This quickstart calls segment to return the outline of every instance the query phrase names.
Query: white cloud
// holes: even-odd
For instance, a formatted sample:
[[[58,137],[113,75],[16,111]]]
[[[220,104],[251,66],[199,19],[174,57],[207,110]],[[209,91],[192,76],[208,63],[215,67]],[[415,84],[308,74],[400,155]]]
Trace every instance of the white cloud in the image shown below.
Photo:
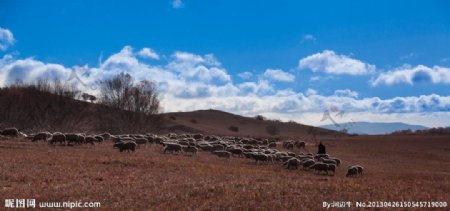
[[[185,52],[175,52],[175,54],[171,57],[175,58],[165,67],[172,71],[179,73],[181,77],[187,80],[211,82],[227,82],[231,81],[231,77],[224,68],[222,68],[216,58],[211,54],[207,54],[203,56]]]
[[[0,51],[4,51],[9,48],[9,47],[15,43],[15,38],[14,40],[13,34],[10,30],[0,27]]]
[[[300,58],[299,64],[299,68],[304,69],[310,69],[315,72],[321,71],[332,74],[341,74],[358,75],[362,75],[371,73],[375,71],[375,66],[370,64],[365,63],[359,60],[351,58],[345,55],[337,55],[334,51],[326,50],[322,51],[324,52],[314,54],[301,59]]]
[[[423,65],[419,65],[415,67],[412,67],[407,65],[384,73],[381,73],[378,77],[371,81],[372,86],[376,86],[384,84],[386,85],[390,85],[403,83],[412,85],[416,83],[432,83],[436,84],[441,83],[446,84],[450,84],[450,68],[435,66],[431,68]]]
[[[294,75],[287,72],[283,71],[279,69],[268,69],[264,72],[264,76],[269,79],[276,81],[287,82],[291,82],[295,80],[295,76]]]
[[[155,51],[150,48],[142,48],[138,53],[139,56],[145,58],[149,58],[157,60],[161,59],[160,58],[160,57]]]
[[[238,84],[237,87],[239,88],[240,92],[239,92],[241,96],[249,95],[253,95],[260,96],[273,94],[275,91],[275,90],[270,84],[267,80],[260,80],[257,82],[246,82]]]
[[[401,56],[400,59],[401,60],[408,60],[414,58],[418,56],[418,54],[412,52],[406,55]]]
[[[65,78],[70,75],[71,69],[58,64],[48,64],[29,58],[27,59],[11,60],[0,67],[0,86],[3,86],[15,83],[19,81],[25,83],[31,83],[35,82],[39,78],[44,78],[50,80],[57,78],[61,79]]]
[[[183,4],[182,0],[172,0],[172,4],[171,2],[173,8],[182,8],[184,6],[184,2]]]
[[[312,76],[309,81],[312,82],[317,81],[321,79],[320,76]]]
[[[316,40],[316,39],[313,35],[309,34],[305,34],[302,38],[301,43],[307,42],[308,41],[315,42]]]
[[[242,72],[238,74],[238,78],[239,77],[243,79],[248,79],[252,77],[253,75],[253,73],[246,71],[244,72]]]
[[[317,95],[318,94],[317,90],[309,88],[308,88],[305,93],[306,93],[306,96]]]
[[[337,96],[343,96],[347,97],[358,98],[358,92],[350,90],[351,89],[346,89],[342,90],[335,90],[334,94]]]

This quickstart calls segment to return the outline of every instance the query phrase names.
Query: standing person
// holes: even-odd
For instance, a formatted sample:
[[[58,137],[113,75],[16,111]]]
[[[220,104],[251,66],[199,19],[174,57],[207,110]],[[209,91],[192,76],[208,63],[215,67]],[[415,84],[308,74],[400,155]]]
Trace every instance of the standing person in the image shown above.
[[[318,153],[316,154],[326,154],[326,150],[324,145],[323,145],[321,141],[318,146]]]

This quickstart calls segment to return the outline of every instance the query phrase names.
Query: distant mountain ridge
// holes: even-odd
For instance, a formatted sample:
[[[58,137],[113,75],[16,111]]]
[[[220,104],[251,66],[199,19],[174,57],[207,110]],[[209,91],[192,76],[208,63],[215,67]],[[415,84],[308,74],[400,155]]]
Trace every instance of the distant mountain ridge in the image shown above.
[[[319,127],[332,130],[340,131],[346,129],[349,134],[359,134],[376,135],[389,134],[396,131],[409,129],[412,131],[428,129],[430,128],[420,125],[413,125],[400,122],[389,123],[375,122],[352,122],[350,123],[344,123],[337,125],[332,124],[319,126]]]

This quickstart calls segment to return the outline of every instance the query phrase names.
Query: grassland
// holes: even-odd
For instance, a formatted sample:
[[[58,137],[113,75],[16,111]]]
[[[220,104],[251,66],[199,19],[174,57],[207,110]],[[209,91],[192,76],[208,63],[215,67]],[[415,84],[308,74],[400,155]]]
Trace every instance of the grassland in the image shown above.
[[[450,202],[450,137],[431,137],[409,136],[387,137],[372,136],[344,138],[325,141],[329,153],[343,160],[343,164],[337,171],[335,176],[323,176],[300,170],[285,170],[280,164],[256,165],[252,160],[233,158],[229,161],[220,159],[206,152],[200,152],[197,156],[167,155],[161,153],[160,146],[142,147],[134,153],[120,153],[112,148],[112,143],[102,143],[95,146],[84,145],[75,147],[61,146],[51,146],[45,143],[34,143],[18,140],[0,141],[0,196],[2,200],[12,198],[33,198],[37,201],[99,201],[102,205],[101,209],[136,210],[185,210],[189,209],[202,210],[208,209],[219,210],[237,209],[268,210],[315,210],[322,209],[322,201],[443,201]],[[357,178],[345,178],[346,165],[359,164],[365,167],[364,176]],[[311,142],[306,148],[310,151],[315,151],[315,146]]]

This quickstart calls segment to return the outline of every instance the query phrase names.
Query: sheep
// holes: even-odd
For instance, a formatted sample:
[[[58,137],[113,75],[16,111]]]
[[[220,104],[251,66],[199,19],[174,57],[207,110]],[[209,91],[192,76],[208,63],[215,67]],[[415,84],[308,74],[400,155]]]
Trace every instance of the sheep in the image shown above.
[[[231,148],[226,150],[228,151],[234,155],[238,155],[238,157],[241,157],[243,153],[243,150],[239,148]]]
[[[327,170],[330,171],[334,172],[333,173],[333,177],[335,175],[336,167],[336,165],[334,164],[327,164],[328,168]]]
[[[294,144],[292,143],[287,143],[283,145],[285,147],[283,148],[289,149],[293,149],[294,148]]]
[[[305,155],[297,155],[297,158],[301,160],[304,159],[313,159],[313,156]]]
[[[177,153],[181,152],[182,148],[183,147],[179,144],[173,143],[164,143],[165,147],[163,149],[163,153],[170,152],[177,152]]]
[[[350,166],[347,171],[346,177],[354,176],[358,176],[358,168],[354,166]]]
[[[94,145],[94,141],[95,142],[98,140],[96,139],[95,138],[91,136],[88,136],[84,138],[84,143],[91,143],[89,144]]]
[[[17,137],[19,134],[19,132],[17,128],[7,128],[3,130],[2,130],[0,134],[1,135],[6,136]]]
[[[337,158],[328,158],[335,161],[337,166],[340,166],[341,162],[341,160]]]
[[[276,148],[277,146],[276,142],[270,142],[268,145],[269,148]]]
[[[254,153],[253,156],[252,156],[255,161],[255,162],[257,165],[259,160],[259,162],[263,161],[261,162],[265,162],[269,161],[269,157],[267,155],[260,153]]]
[[[78,144],[81,144],[86,143],[85,136],[80,134],[76,137],[78,138],[76,139]],[[92,143],[93,145],[93,142]]]
[[[197,140],[203,139],[203,135],[201,134],[195,134],[194,136],[193,134],[193,138]]]
[[[277,157],[277,160],[280,161],[285,162],[293,157],[288,155],[286,156],[281,156]]]
[[[213,151],[213,146],[212,146],[208,144],[199,144],[198,147],[199,147],[204,151]]]
[[[136,148],[137,144],[133,141],[128,141],[130,142],[118,142],[113,145],[113,148],[118,148],[120,152],[123,152],[125,150],[129,152],[134,152]]]
[[[103,142],[104,140],[105,139],[101,136],[98,135],[93,137],[96,139],[96,142]]]
[[[296,143],[295,141],[295,146],[298,148],[305,148],[306,144],[304,141],[297,141]]]
[[[40,133],[39,133],[33,136],[32,142],[35,142],[41,140],[47,141],[47,139],[51,137],[51,134],[48,132],[42,132]]]
[[[287,166],[287,169],[291,169],[291,167],[295,167],[293,168],[298,169],[298,167],[301,163],[300,160],[294,157],[286,161],[283,165],[283,166]]]
[[[197,154],[198,150],[196,147],[188,146],[182,146],[182,151],[186,153],[192,153],[193,155]]]
[[[334,160],[330,159],[326,159],[322,157],[320,157],[322,158],[318,159],[324,163],[328,164],[332,164],[337,165],[337,162]]]
[[[311,159],[305,159],[307,160],[303,160],[301,161],[303,168],[303,169],[307,169],[315,164],[315,161]]]
[[[77,141],[78,135],[76,134],[65,134],[67,143],[69,145],[73,143],[76,143]]]
[[[136,138],[135,141],[138,145],[138,146],[141,145],[146,145],[148,142],[148,140],[144,138]]]
[[[364,167],[363,169],[363,167],[359,165],[354,165],[356,166],[352,166],[357,168],[358,175],[362,176],[363,172]]]
[[[231,153],[227,151],[212,151],[212,153],[216,155],[220,158],[230,159],[231,155]]]
[[[291,152],[287,152],[288,155],[292,157],[295,157],[297,155],[295,153]]]
[[[322,163],[316,163],[308,168],[313,169],[314,169],[315,174],[316,173],[321,173],[319,172],[324,171],[327,175],[328,173],[328,164]]]
[[[111,138],[111,134],[109,133],[104,133],[100,135],[103,139],[104,140],[109,140]]]
[[[216,144],[212,145],[213,149],[211,150],[216,151],[223,151],[225,149],[223,145],[219,144]]]
[[[64,144],[66,140],[66,136],[63,134],[59,133],[55,133],[51,138],[49,141],[50,145],[51,144],[58,142],[61,144]]]
[[[319,162],[321,158],[325,158],[328,159],[329,157],[329,155],[327,154],[318,154],[314,156],[315,161],[316,160],[319,160]]]

